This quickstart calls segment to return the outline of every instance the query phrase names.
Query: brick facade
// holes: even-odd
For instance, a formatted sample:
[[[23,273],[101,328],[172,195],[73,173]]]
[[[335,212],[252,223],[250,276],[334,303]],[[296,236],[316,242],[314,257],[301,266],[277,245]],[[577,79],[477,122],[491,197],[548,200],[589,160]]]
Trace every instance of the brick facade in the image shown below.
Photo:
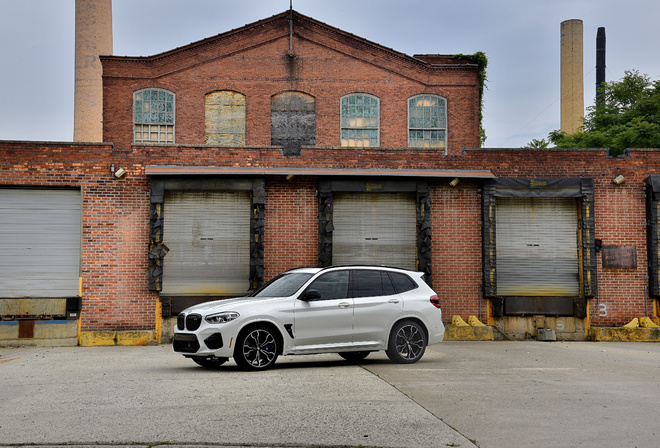
[[[498,178],[593,178],[596,236],[606,245],[634,245],[637,249],[637,269],[602,269],[602,253],[597,255],[598,297],[588,297],[591,326],[621,325],[639,316],[657,315],[652,297],[647,302],[648,272],[647,221],[644,183],[650,174],[660,174],[660,153],[656,150],[630,150],[625,157],[609,158],[606,150],[569,150],[475,149],[479,143],[477,67],[442,55],[409,57],[295,13],[293,57],[289,57],[289,30],[287,13],[160,55],[143,58],[102,57],[104,72],[104,140],[111,143],[84,144],[25,142],[0,142],[0,187],[79,188],[82,196],[82,296],[81,331],[157,330],[160,320],[160,293],[149,290],[150,198],[153,179],[144,173],[148,166],[213,167],[415,170],[448,170],[461,180],[454,188],[448,184],[452,177],[427,178],[431,207],[433,286],[441,300],[445,323],[454,315],[477,315],[483,320],[492,319],[491,302],[483,293],[482,181],[460,173],[464,170],[487,170]],[[319,253],[319,176],[261,175],[265,182],[264,281],[291,267],[317,265]],[[271,96],[286,90],[313,95],[316,105],[316,146],[303,147],[301,155],[284,156],[280,147],[270,146]],[[176,145],[132,145],[133,91],[154,86],[176,93]],[[204,147],[204,95],[217,90],[232,90],[246,95],[246,147]],[[442,95],[447,101],[448,155],[441,150],[407,148],[407,98],[421,93]],[[341,148],[340,143],[340,97],[360,91],[380,98],[380,148]],[[120,180],[111,176],[111,164],[128,172]],[[611,182],[619,173],[627,178],[620,186]],[[416,180],[402,175],[397,180]]]
[[[146,165],[263,166],[350,168],[369,167],[447,169],[488,169],[498,177],[589,177],[594,180],[596,236],[606,245],[635,245],[637,249],[637,270],[602,269],[601,253],[598,257],[599,295],[590,301],[591,324],[598,326],[619,325],[644,314],[647,274],[646,212],[644,180],[651,174],[660,173],[660,153],[653,150],[631,150],[626,158],[608,158],[606,150],[471,150],[459,157],[438,157],[434,151],[327,148],[307,149],[302,156],[282,156],[278,149],[267,147],[227,151],[223,149],[185,146],[167,147],[133,147],[130,152],[116,152],[111,145],[4,142],[0,145],[2,186],[76,187],[81,189],[83,230],[82,257],[83,296],[82,330],[154,329],[158,294],[147,289],[149,178],[143,174]],[[446,320],[453,315],[486,315],[487,301],[482,298],[481,186],[477,180],[463,180],[454,188],[448,186],[448,178],[431,181],[433,241],[433,285],[441,299]],[[318,254],[317,189],[318,177],[296,177],[288,182],[283,176],[266,178],[265,270],[267,279],[288,268],[316,264]],[[110,163],[128,170],[123,179],[113,179],[110,173]],[[612,181],[620,173],[626,177],[624,184],[616,185]]]

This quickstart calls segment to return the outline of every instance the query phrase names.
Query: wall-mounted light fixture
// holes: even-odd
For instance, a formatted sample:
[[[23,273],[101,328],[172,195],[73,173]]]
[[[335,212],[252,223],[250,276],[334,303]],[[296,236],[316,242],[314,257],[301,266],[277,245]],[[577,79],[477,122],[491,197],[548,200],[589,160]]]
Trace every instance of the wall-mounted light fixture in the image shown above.
[[[455,187],[459,182],[459,178],[454,178],[449,184],[450,186]]]
[[[111,164],[111,170],[110,168],[111,174],[114,178],[119,179],[125,175],[126,173],[125,169],[121,168],[118,168],[115,172],[115,165],[113,164]]]
[[[613,179],[613,183],[617,184],[617,185],[621,184],[625,181],[625,177],[623,175],[619,174]]]

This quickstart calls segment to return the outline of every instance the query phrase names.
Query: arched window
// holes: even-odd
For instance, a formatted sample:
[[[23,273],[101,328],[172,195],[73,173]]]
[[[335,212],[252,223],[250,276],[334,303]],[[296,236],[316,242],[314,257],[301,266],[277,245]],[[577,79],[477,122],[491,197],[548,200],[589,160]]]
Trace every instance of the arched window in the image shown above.
[[[218,91],[207,94],[205,98],[205,142],[207,145],[224,146],[234,146],[245,145],[246,141],[246,103],[245,96],[239,93],[231,91]]]
[[[341,146],[346,147],[370,147],[379,146],[379,117],[380,113],[379,106],[379,99],[372,95],[361,93],[347,95],[341,98]]]
[[[300,155],[303,145],[315,145],[316,128],[315,123],[315,98],[310,95],[300,92],[283,92],[272,97],[271,102],[271,146],[282,146],[284,155]]]
[[[440,96],[423,94],[409,98],[408,103],[408,109],[409,147],[432,148],[446,149],[446,100]]]
[[[133,97],[134,143],[174,143],[175,131],[175,97],[174,93],[163,89],[153,88],[148,88],[134,92]]]

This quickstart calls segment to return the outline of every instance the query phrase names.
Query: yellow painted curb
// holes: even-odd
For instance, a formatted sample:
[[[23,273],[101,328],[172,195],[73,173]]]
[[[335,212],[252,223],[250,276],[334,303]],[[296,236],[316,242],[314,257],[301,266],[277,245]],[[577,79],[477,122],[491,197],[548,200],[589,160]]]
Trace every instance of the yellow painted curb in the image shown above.
[[[495,339],[492,327],[488,326],[465,326],[447,325],[445,328],[445,332],[444,341],[494,341]]]
[[[654,328],[628,327],[606,327],[604,328],[592,327],[591,332],[594,341],[641,342],[660,342],[660,328]]]
[[[465,327],[469,326],[461,317],[460,315],[454,315],[452,318],[452,325],[457,326],[463,326]]]
[[[149,343],[154,339],[152,331],[117,331],[116,343],[117,345],[126,346],[140,346],[145,345]]]
[[[116,339],[116,331],[89,331],[87,332],[81,332],[79,338],[80,342],[80,346],[86,347],[99,346],[109,346],[116,345],[115,341]]]
[[[88,347],[97,346],[113,346],[117,345],[124,346],[140,346],[145,345],[153,341],[154,339],[153,331],[94,331],[82,332],[80,335],[80,346]]]

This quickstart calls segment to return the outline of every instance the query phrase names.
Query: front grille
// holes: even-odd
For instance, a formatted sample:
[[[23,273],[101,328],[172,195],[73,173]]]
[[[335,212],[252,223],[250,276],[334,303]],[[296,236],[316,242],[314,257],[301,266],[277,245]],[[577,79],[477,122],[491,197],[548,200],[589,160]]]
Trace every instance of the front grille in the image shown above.
[[[186,327],[188,331],[194,331],[198,329],[200,327],[202,319],[201,315],[197,314],[189,314],[186,318]]]
[[[199,350],[200,346],[196,336],[192,334],[175,334],[173,340],[173,348],[175,352],[188,353],[195,353]]]
[[[214,333],[214,334],[205,339],[204,342],[207,347],[212,350],[216,350],[223,347],[223,342],[221,333]]]
[[[182,331],[185,330],[185,315],[181,313],[177,316],[177,326],[178,330]]]

